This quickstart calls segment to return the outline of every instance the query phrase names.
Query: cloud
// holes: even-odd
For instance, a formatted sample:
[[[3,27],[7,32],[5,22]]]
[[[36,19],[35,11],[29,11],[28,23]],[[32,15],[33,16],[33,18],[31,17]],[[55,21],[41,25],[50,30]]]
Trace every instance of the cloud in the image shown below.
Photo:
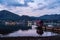
[[[38,10],[49,9],[53,9],[59,7],[60,7],[60,0],[44,0],[40,2],[36,2],[38,3],[38,8],[34,10]]]
[[[33,0],[0,0],[0,4],[8,6],[23,6],[21,7],[25,6],[29,6],[28,5],[29,2],[33,2]]]
[[[60,12],[60,0],[0,0],[0,10],[7,10],[19,15],[23,15],[36,16],[40,16],[48,14],[59,14]]]
[[[57,7],[60,7],[60,0],[52,0],[49,2],[49,5],[47,5],[47,7],[48,9],[53,9]],[[49,0],[48,0],[49,1]],[[52,2],[51,1],[52,1]],[[51,3],[50,2],[51,2]]]

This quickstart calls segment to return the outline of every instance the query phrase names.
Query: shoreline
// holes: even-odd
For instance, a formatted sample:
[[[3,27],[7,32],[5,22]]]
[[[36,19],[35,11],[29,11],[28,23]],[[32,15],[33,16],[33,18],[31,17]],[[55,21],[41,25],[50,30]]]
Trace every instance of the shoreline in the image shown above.
[[[54,36],[44,37],[31,37],[29,36],[25,37],[27,36],[17,37],[0,37],[0,40],[60,40],[60,36],[56,35],[58,36]]]

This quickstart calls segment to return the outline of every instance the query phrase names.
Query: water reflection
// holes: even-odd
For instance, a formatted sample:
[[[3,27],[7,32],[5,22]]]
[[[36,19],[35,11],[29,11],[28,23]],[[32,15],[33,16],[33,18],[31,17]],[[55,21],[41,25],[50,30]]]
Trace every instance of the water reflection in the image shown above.
[[[24,30],[22,31],[27,30],[31,29],[31,27],[23,26],[1,26],[0,29],[0,34],[1,34],[5,35],[19,30]]]
[[[37,27],[36,29],[37,31],[36,32],[41,35],[43,34],[43,30],[42,27]]]
[[[37,34],[42,35],[43,33],[43,31],[41,30],[37,30],[37,32],[36,30]]]
[[[5,35],[1,36],[2,37],[16,37],[23,36],[27,36],[38,37],[36,36],[40,37],[43,36],[41,37],[48,36],[54,36],[59,34],[51,32],[45,32],[44,30],[42,35],[39,35],[36,31],[38,30],[32,29],[30,30],[24,30],[26,31],[19,30],[15,32]]]
[[[43,37],[46,36],[52,36],[59,35],[59,34],[51,32],[49,32],[37,29],[33,28],[33,29],[24,30],[20,29],[17,31],[13,31],[13,32],[6,35],[0,35],[0,37],[12,37],[25,36],[34,36],[32,37],[40,36],[38,37],[43,36]]]

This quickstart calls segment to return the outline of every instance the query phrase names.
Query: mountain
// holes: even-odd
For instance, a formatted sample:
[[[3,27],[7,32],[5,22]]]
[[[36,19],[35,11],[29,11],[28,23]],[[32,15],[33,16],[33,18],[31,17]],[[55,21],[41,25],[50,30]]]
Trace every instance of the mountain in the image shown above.
[[[22,15],[21,17],[20,15],[20,20],[31,20],[29,21],[33,20],[37,20],[37,17],[31,16],[31,17],[26,15]]]
[[[50,15],[45,15],[38,18],[39,19],[50,20],[60,20],[60,14],[52,14]]]
[[[13,20],[17,21],[22,20],[60,20],[60,14],[57,14],[45,15],[38,17],[30,16],[32,17],[25,15],[20,16],[16,14],[6,10],[2,10],[1,12],[0,10],[0,20]]]
[[[0,20],[12,20],[16,21],[21,20],[36,20],[36,17],[32,17],[25,15],[20,16],[16,14],[6,10],[2,10],[1,12],[0,10]]]
[[[6,10],[2,10],[1,12],[0,10],[0,20],[19,20],[20,18],[20,16],[13,13]]]

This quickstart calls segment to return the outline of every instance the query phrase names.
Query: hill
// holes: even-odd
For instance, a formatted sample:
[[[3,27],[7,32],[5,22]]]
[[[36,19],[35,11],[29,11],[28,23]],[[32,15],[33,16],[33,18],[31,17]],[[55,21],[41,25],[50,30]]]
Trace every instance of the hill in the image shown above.
[[[49,15],[45,15],[38,17],[30,16],[32,17],[25,15],[20,16],[16,14],[6,10],[2,10],[1,12],[0,10],[0,20],[16,20],[14,21],[23,20],[60,20],[60,14],[54,14],[52,15],[53,14]]]
[[[45,15],[38,18],[39,19],[50,20],[60,20],[60,14],[54,14],[52,15]]]
[[[2,10],[1,12],[0,10],[0,20],[12,20],[16,21],[21,20],[36,20],[36,17],[32,17],[25,15],[20,16],[16,14],[6,10]]]
[[[20,18],[20,16],[13,13],[6,10],[2,10],[1,12],[0,10],[0,20],[19,20]]]

